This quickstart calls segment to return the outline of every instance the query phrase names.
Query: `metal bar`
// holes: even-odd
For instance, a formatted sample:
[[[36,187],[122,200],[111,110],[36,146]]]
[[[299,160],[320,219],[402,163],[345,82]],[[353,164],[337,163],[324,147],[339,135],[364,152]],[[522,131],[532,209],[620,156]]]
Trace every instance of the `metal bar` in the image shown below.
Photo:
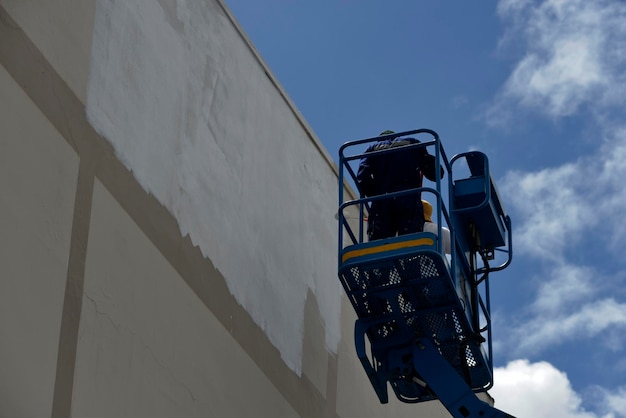
[[[497,409],[478,398],[459,375],[439,353],[437,349],[429,339],[421,339],[416,342],[414,352],[414,366],[421,378],[437,396],[443,405],[454,418],[476,418],[480,417],[505,418],[515,418]]]

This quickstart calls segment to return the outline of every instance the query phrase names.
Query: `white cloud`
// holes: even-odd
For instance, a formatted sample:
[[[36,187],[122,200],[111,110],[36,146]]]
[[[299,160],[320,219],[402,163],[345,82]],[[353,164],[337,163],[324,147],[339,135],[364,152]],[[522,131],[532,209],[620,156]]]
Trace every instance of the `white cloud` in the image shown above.
[[[603,418],[626,418],[626,386],[622,386],[610,389],[595,385],[591,385],[584,390],[582,398],[584,404],[589,405]]]
[[[517,215],[514,233],[516,251],[544,260],[549,260],[564,263],[564,252],[578,244],[582,234],[589,234],[596,239],[601,238],[615,250],[620,252],[626,242],[626,223],[618,222],[626,211],[626,190],[623,185],[623,180],[626,176],[626,129],[622,128],[608,134],[605,139],[599,138],[599,148],[597,153],[583,157],[574,162],[533,172],[510,171],[500,183],[502,194],[508,198],[507,204]]]
[[[626,176],[626,127],[606,133],[606,137],[598,139],[598,151],[573,162],[532,172],[509,172],[500,183],[502,195],[507,197],[506,205],[514,220],[514,249],[517,254],[542,263],[537,264],[534,300],[523,312],[518,327],[510,323],[498,337],[497,345],[519,355],[536,354],[547,348],[580,338],[586,340],[603,333],[602,344],[606,350],[620,351],[626,338],[626,303],[622,303],[624,278],[617,272],[601,273],[600,269],[607,269],[605,260],[588,257],[588,250],[593,247],[595,255],[605,253],[607,259],[621,264],[623,249],[626,245],[626,222],[621,221],[626,210],[626,191],[623,180]],[[612,288],[616,290],[609,296],[605,293]]]
[[[626,303],[621,303],[611,298],[607,298],[582,304],[581,308],[571,311],[564,311],[556,313],[544,312],[534,312],[532,317],[520,327],[512,331],[507,337],[505,345],[510,347],[516,353],[534,354],[547,347],[564,343],[576,339],[592,339],[602,333],[611,331],[620,333],[616,337],[623,342],[626,326]],[[598,343],[615,344],[610,340],[602,339]]]
[[[544,108],[551,116],[560,116],[572,114],[577,110],[580,104],[589,99],[594,92],[594,88],[599,88],[608,81],[599,68],[599,60],[594,56],[597,52],[597,41],[582,36],[577,39],[568,39],[556,40],[548,52],[549,56],[543,58],[536,54],[529,54],[521,61],[507,82],[505,95],[518,98],[521,104],[526,106]]]
[[[623,220],[626,209],[626,128],[624,114],[626,103],[626,3],[622,0],[499,0],[498,11],[507,28],[500,45],[503,56],[517,56],[512,71],[487,113],[488,123],[515,126],[512,119],[525,117],[527,111],[554,119],[575,115],[591,116],[598,127],[596,142],[596,151],[564,164],[531,172],[511,171],[498,183],[514,225],[514,251],[535,263],[533,300],[523,311],[499,319],[496,347],[515,356],[535,355],[546,349],[577,341],[594,342],[599,350],[622,352],[626,338],[626,304],[623,299],[624,280],[614,265],[623,263],[623,249],[626,245],[626,224]],[[585,405],[593,405],[597,411],[590,412],[582,407],[581,396],[574,391],[566,375],[549,364],[518,360],[495,370],[495,386],[491,393],[496,400],[496,407],[519,417],[611,418],[626,417],[626,388],[599,388],[584,395]],[[614,364],[615,373],[622,373],[626,365]]]
[[[626,418],[626,386],[611,389],[595,386],[588,389],[586,396],[582,396],[573,389],[566,374],[549,363],[544,361],[533,363],[525,359],[510,361],[505,367],[498,367],[494,369],[494,386],[489,392],[495,400],[495,407],[518,418]],[[588,401],[589,406],[585,407],[583,399]]]
[[[626,417],[626,387],[620,387],[613,391],[610,391],[606,389],[601,389],[600,392],[603,396],[602,404],[606,405],[609,414],[615,414],[615,416]]]
[[[594,340],[597,347],[614,352],[621,352],[626,338],[626,304],[612,297],[597,297],[602,288],[597,283],[604,283],[607,279],[590,267],[563,264],[555,266],[552,270],[542,270],[534,301],[523,310],[517,320],[500,318],[494,326],[500,331],[494,344],[498,352],[506,352],[515,356],[526,356],[537,355],[547,348],[562,345],[573,341]]]
[[[559,255],[567,245],[573,243],[581,230],[589,225],[594,219],[587,214],[586,196],[583,189],[588,182],[584,170],[584,164],[567,164],[560,167],[546,169],[531,173],[513,172],[508,172],[502,184],[503,194],[509,198],[514,208],[522,218],[516,222],[515,241],[516,249],[543,259],[553,259]]]
[[[568,116],[574,113],[586,104],[591,104],[594,112],[600,112],[607,106],[623,105],[626,101],[624,80],[626,64],[626,4],[619,0],[567,0],[523,1],[501,0],[498,6],[498,12],[509,28],[500,46],[511,50],[511,45],[522,42],[526,51],[516,64],[499,97],[488,113],[488,120],[493,123],[503,120],[503,114],[512,111],[510,105],[535,109],[552,117]]]
[[[500,346],[507,347],[519,355],[535,354],[546,348],[577,338],[590,339],[602,332],[606,337],[602,341],[606,348],[618,352],[625,341],[626,315],[626,304],[619,301],[620,293],[616,292],[608,298],[603,292],[612,287],[619,287],[623,279],[617,274],[609,281],[595,266],[598,260],[585,257],[585,250],[591,246],[619,260],[626,244],[626,223],[620,221],[626,211],[626,190],[622,182],[626,172],[626,130],[621,129],[606,137],[597,153],[564,165],[527,173],[510,172],[501,183],[504,196],[508,197],[507,207],[515,213],[514,244],[516,252],[543,262],[537,274],[535,299],[524,312],[524,322],[517,328],[509,326],[498,342]],[[570,258],[572,253],[582,255],[575,259]]]
[[[560,371],[547,362],[530,363],[527,359],[511,361],[504,367],[494,369],[494,387],[489,391],[495,400],[495,407],[518,418],[594,418],[598,416],[582,408],[582,399],[573,389],[566,374]]]
[[[490,391],[491,396],[495,399],[495,407],[518,418],[626,418],[626,387],[620,387],[613,389],[602,388],[598,386],[592,387],[585,391],[585,397],[578,394],[572,387],[567,375],[547,362],[540,362],[532,363],[525,359],[520,359],[509,362],[505,367],[494,368],[494,386]],[[585,405],[594,406],[594,411],[587,410],[583,405],[583,398]]]
[[[572,303],[576,303],[582,299],[589,298],[597,288],[593,283],[592,278],[598,275],[593,273],[592,268],[569,265],[559,265],[548,275],[548,279],[540,282],[536,298],[534,304],[530,307],[534,312],[541,312],[541,315],[546,315],[553,314],[569,307]]]

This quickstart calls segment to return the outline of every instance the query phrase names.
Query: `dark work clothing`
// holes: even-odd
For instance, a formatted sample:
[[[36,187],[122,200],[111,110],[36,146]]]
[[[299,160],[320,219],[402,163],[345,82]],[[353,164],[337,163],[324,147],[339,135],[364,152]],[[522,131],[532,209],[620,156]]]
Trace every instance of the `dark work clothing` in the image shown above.
[[[372,202],[368,222],[367,234],[370,241],[380,239],[392,237],[398,235],[403,235],[422,231],[425,222],[423,216],[418,215],[423,210],[420,198],[415,201],[415,195],[410,195],[407,197],[396,197]]]
[[[425,176],[432,181],[436,180],[435,157],[427,153],[425,147],[417,147],[408,149],[401,149],[381,155],[366,156],[361,160],[357,176],[357,186],[362,194],[369,197],[410,189],[422,187],[422,177]],[[421,201],[421,192],[391,198],[373,201],[369,212],[368,225],[368,236],[370,240],[379,239],[416,232],[422,231],[424,223],[423,209]],[[378,150],[400,147],[420,142],[413,138],[398,138],[393,140],[380,141],[368,148],[366,153]]]

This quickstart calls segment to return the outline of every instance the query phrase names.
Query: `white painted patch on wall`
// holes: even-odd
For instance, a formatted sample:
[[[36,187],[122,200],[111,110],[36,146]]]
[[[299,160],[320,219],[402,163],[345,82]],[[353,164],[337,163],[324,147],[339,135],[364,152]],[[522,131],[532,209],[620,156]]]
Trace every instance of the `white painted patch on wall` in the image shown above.
[[[341,293],[336,274],[336,177],[258,61],[216,0],[98,0],[87,101],[87,114],[94,128],[112,143],[119,157],[145,189],[156,197],[177,219],[181,229],[224,276],[232,293],[280,351],[286,364],[299,374],[301,370],[305,299],[309,288],[315,294],[325,326],[327,347],[335,353],[339,344]]]

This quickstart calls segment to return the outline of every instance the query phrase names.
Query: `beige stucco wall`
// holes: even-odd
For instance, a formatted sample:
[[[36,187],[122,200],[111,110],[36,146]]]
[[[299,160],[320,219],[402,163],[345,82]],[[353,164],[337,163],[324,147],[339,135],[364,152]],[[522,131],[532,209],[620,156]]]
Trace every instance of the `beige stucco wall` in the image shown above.
[[[216,267],[216,259],[181,231],[179,221],[168,207],[144,187],[107,137],[99,134],[88,120],[86,108],[90,71],[96,0],[0,0],[0,365],[0,418],[31,417],[386,417],[448,417],[439,405],[379,404],[355,354],[353,342],[354,312],[342,294],[338,322],[340,338],[337,347],[328,347],[327,301],[310,288],[303,299],[303,331],[297,344],[302,347],[300,370],[296,370],[254,317],[235,296],[228,285],[246,278],[224,275],[228,269]],[[297,131],[302,144],[289,149],[307,156],[307,170],[314,170],[313,178],[324,179],[315,191],[315,207],[328,207],[327,223],[334,223],[335,190],[333,162],[275,80],[262,88],[274,90],[271,100],[290,119],[288,129]],[[259,59],[221,1],[211,0],[209,8],[219,14],[240,54],[248,54],[247,60]],[[311,245],[334,249],[336,234],[324,231]],[[259,206],[243,193],[240,205],[274,212],[273,203]],[[289,187],[299,201],[310,199],[311,188]],[[250,78],[272,74],[259,60]],[[330,256],[323,268],[332,272],[337,260]],[[244,124],[263,123],[259,116],[240,120]],[[316,280],[337,281],[335,273],[323,275]],[[274,121],[271,129],[282,131]]]
[[[4,68],[0,67],[0,212],[0,270],[0,416],[13,417],[47,416],[51,410],[65,281],[69,258],[71,229],[78,168],[78,156],[9,75]]]

